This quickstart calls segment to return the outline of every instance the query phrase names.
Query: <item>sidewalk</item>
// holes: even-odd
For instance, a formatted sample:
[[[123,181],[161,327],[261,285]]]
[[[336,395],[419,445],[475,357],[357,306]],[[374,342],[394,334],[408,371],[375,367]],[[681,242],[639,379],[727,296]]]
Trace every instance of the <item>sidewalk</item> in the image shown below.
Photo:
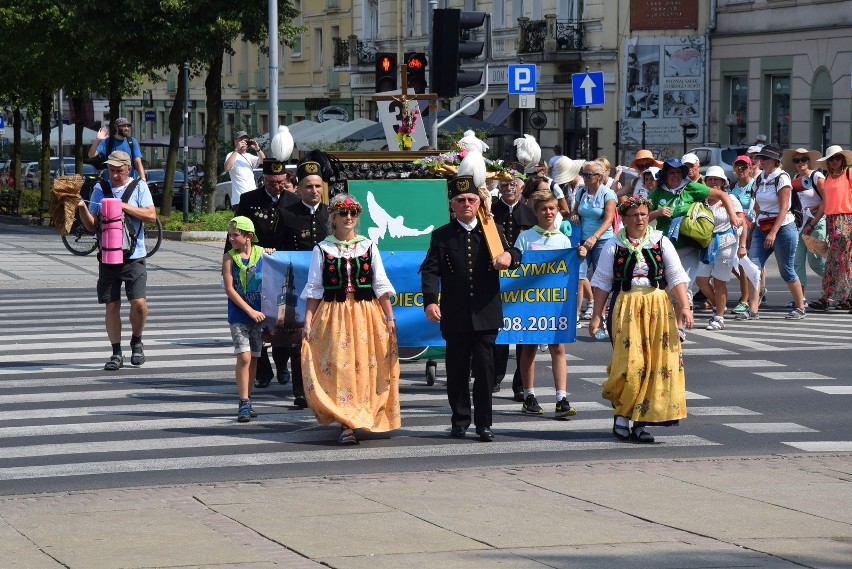
[[[456,569],[505,567],[513,569],[570,568],[596,569],[723,568],[729,567],[842,569],[852,567],[852,455],[601,462],[299,479],[0,497],[0,557],[3,567],[96,569],[103,568],[237,568]]]

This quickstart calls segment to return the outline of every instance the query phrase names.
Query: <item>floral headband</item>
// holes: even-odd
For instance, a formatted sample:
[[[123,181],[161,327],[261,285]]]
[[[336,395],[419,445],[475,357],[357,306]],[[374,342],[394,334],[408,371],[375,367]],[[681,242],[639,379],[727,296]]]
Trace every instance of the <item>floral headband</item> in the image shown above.
[[[346,196],[339,199],[334,199],[329,208],[329,213],[331,214],[346,211],[352,212],[360,215],[362,211],[362,205],[351,196]]]
[[[635,207],[644,206],[651,208],[653,204],[648,198],[639,196],[633,196],[626,199],[628,200],[621,202],[618,206],[618,211],[621,215],[625,213],[630,209]]]

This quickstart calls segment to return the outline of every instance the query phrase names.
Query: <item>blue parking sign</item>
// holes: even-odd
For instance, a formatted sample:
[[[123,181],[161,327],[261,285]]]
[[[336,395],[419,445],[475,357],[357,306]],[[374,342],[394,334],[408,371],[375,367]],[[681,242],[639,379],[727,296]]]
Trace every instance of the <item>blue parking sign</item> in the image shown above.
[[[572,73],[572,88],[573,106],[577,106],[604,105],[604,72]]]
[[[508,65],[508,94],[532,94],[536,93],[536,65],[532,64]]]

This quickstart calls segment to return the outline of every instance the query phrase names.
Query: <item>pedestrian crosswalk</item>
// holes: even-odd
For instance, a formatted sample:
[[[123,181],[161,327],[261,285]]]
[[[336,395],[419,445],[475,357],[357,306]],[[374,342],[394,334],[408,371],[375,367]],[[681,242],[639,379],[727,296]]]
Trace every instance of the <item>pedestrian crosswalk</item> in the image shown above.
[[[719,427],[753,436],[765,432],[812,436],[809,440],[781,442],[804,452],[818,452],[830,442],[842,450],[849,441],[819,441],[819,430],[798,419],[795,424],[736,403],[736,397],[715,400],[690,385],[688,400],[695,423],[715,426],[704,432],[699,428],[655,432],[659,445],[628,445],[611,437],[612,410],[600,397],[600,385],[606,377],[606,352],[599,342],[569,349],[570,399],[579,416],[567,422],[523,415],[506,388],[494,398],[496,443],[481,444],[447,438],[450,414],[443,387],[443,362],[438,362],[438,383],[428,388],[424,375],[425,361],[402,363],[401,398],[404,427],[392,433],[363,434],[361,446],[341,449],[336,443],[336,428],[319,426],[310,411],[294,408],[289,386],[272,385],[253,394],[253,403],[260,416],[248,424],[237,424],[232,348],[227,322],[225,299],[219,286],[149,288],[150,316],[144,337],[148,362],[110,373],[101,370],[111,351],[103,328],[103,308],[95,302],[93,290],[0,291],[0,442],[0,485],[43,479],[70,481],[131,473],[146,476],[146,482],[193,481],[197,476],[216,477],[216,471],[248,478],[295,472],[324,473],[330,463],[345,465],[360,461],[415,461],[418,468],[429,463],[461,467],[469,457],[504,457],[502,461],[549,461],[596,452],[611,457],[651,456],[662,449],[695,449],[729,446]],[[730,326],[724,333],[732,342],[706,345],[700,333],[690,334],[684,349],[688,364],[738,370],[764,381],[805,382],[810,391],[828,397],[850,393],[848,383],[824,374],[790,370],[767,354],[742,345],[785,346],[786,336],[778,337],[770,326],[762,336],[750,321],[748,327]],[[831,330],[837,344],[852,338],[852,319],[834,319],[813,329]],[[553,388],[536,388],[545,411],[552,411]],[[549,354],[540,354],[542,385],[549,384]],[[706,333],[716,341],[723,335],[715,331]],[[130,330],[124,329],[126,351]]]

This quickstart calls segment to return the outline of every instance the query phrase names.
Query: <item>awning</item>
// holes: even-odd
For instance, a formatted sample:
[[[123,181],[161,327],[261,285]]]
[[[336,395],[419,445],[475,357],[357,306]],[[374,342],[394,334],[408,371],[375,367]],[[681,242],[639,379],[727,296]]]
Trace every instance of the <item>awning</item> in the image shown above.
[[[496,125],[502,125],[512,114],[515,110],[514,108],[510,108],[508,102],[508,98],[505,98],[502,103],[495,108],[492,112],[484,121]]]

